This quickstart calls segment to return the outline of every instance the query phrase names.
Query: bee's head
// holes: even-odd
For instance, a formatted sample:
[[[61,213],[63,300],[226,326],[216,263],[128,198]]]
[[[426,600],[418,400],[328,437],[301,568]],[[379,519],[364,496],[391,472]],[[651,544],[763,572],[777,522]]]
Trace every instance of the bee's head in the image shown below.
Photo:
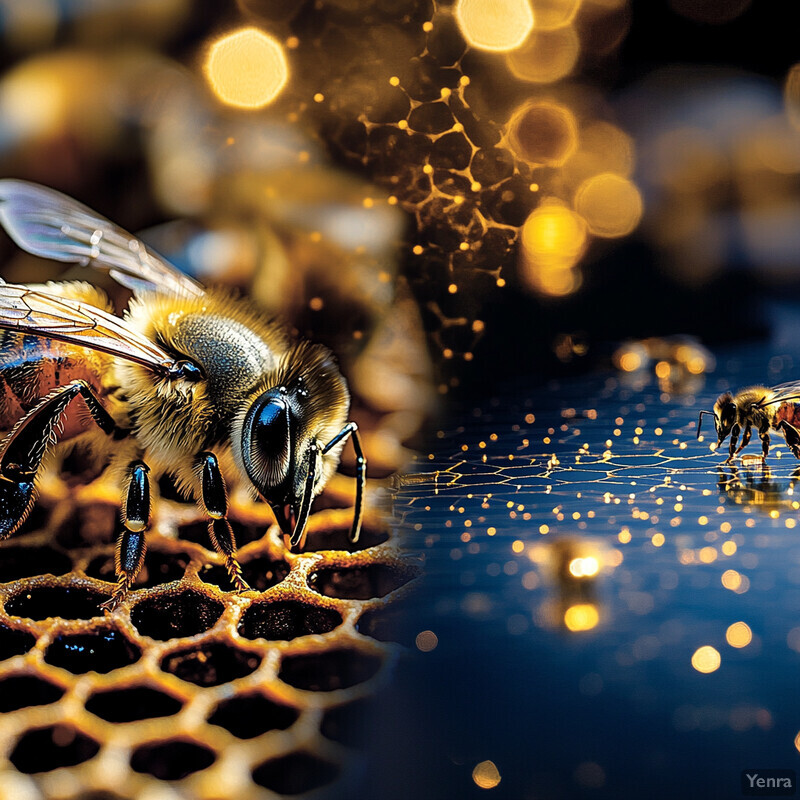
[[[322,449],[342,428],[346,421],[349,399],[346,385],[329,351],[322,347],[303,343],[290,351],[278,376],[278,384],[268,387],[262,386],[252,393],[247,401],[238,444],[240,462],[250,480],[261,496],[271,505],[281,529],[295,543],[301,539],[311,500],[322,488],[336,465],[339,447],[322,464]]]
[[[703,415],[708,414],[713,415],[715,427],[718,438],[717,447],[721,446],[723,442],[730,434],[737,421],[738,408],[731,393],[727,392],[719,396],[714,405],[713,412],[702,411],[698,420],[698,439],[700,434],[700,427]]]

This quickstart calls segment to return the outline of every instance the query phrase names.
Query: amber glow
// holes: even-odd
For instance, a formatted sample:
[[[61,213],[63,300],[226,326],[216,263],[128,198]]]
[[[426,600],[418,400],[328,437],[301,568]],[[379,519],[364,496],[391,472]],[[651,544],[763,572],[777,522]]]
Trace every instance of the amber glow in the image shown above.
[[[574,27],[570,25],[553,30],[539,30],[538,25],[522,46],[509,53],[506,57],[507,64],[514,75],[521,80],[541,84],[554,82],[569,75],[576,64],[580,48],[579,37]]]
[[[591,557],[576,558],[569,562],[569,571],[572,576],[580,578],[595,576],[599,570],[599,563],[596,557]]]
[[[501,782],[501,777],[498,769],[492,761],[483,761],[476,765],[473,770],[472,775],[473,780],[477,786],[483,789],[491,789],[497,786]]]
[[[541,164],[552,167],[562,166],[575,151],[578,143],[577,124],[573,114],[567,107],[551,102],[542,102],[525,105],[516,111],[510,120],[508,126],[509,145],[520,157],[533,164]]]
[[[794,128],[800,129],[800,63],[792,66],[788,72],[784,85],[784,104],[788,119]]]
[[[575,207],[579,214],[585,219],[590,231],[596,235],[610,238],[624,236],[630,233],[638,224],[641,218],[643,209],[642,198],[637,188],[630,180],[612,173],[605,173],[586,180],[578,189],[575,200]]]
[[[537,31],[549,31],[562,28],[573,21],[581,5],[583,0],[531,0],[535,19],[535,26]]]
[[[229,105],[246,109],[259,109],[274,101],[288,81],[289,71],[283,47],[277,40],[253,27],[239,30],[221,37],[209,49],[205,66],[205,73],[210,86],[220,100]]]
[[[712,646],[706,645],[697,649],[693,655],[691,661],[693,668],[699,672],[707,674],[716,671],[719,667],[721,663],[721,658],[719,652]]]
[[[751,643],[752,639],[752,632],[750,628],[745,622],[739,621],[729,626],[726,632],[726,640],[731,647],[742,648]]]
[[[416,635],[415,641],[416,647],[423,652],[430,652],[438,646],[438,637],[433,631],[425,630]]]
[[[597,607],[592,604],[577,604],[567,608],[564,614],[564,625],[571,631],[575,632],[591,630],[599,624],[599,613]]]
[[[468,43],[477,49],[496,52],[507,52],[521,46],[533,28],[534,22],[533,12],[529,0],[457,0],[454,9],[455,17],[463,36]]]

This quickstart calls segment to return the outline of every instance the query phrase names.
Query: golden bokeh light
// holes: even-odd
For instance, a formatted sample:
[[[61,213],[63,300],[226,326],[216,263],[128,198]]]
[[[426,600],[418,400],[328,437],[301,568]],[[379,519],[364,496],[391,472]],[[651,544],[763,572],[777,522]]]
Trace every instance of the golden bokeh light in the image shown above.
[[[599,612],[596,606],[590,603],[578,604],[568,607],[564,613],[564,625],[572,632],[588,631],[596,627],[599,622]]]
[[[569,564],[569,571],[572,576],[578,578],[591,577],[597,575],[600,567],[598,559],[592,556],[572,559]]]
[[[496,787],[501,781],[501,776],[497,767],[492,761],[489,760],[478,763],[474,768],[472,774],[473,780],[478,787],[484,789],[491,789]]]
[[[628,179],[612,173],[604,173],[590,178],[579,187],[575,199],[575,209],[586,222],[591,233],[606,238],[614,238],[627,235],[635,229],[641,218],[643,210],[642,198],[636,186]]]
[[[495,52],[508,52],[522,45],[533,28],[534,22],[533,12],[529,0],[493,0],[489,3],[484,0],[457,0],[454,9],[455,18],[467,43],[477,49]]]
[[[752,642],[752,632],[750,628],[745,622],[740,621],[734,623],[727,628],[726,633],[726,640],[731,647],[738,648],[743,648]]]
[[[513,74],[519,79],[534,83],[552,83],[569,75],[575,66],[580,50],[580,41],[574,26],[568,25],[554,30],[534,30],[522,46],[507,54],[506,61]]]
[[[209,48],[205,65],[205,72],[209,85],[219,99],[226,104],[243,109],[260,109],[274,101],[288,82],[289,69],[283,47],[277,40],[256,28],[249,27],[228,34],[215,41]]]
[[[707,674],[715,671],[720,667],[721,661],[721,657],[718,651],[712,646],[707,645],[698,648],[692,656],[691,662],[694,669],[702,673]]]
[[[536,31],[549,31],[563,28],[568,25],[574,20],[583,0],[531,0],[535,22]]]
[[[795,737],[794,742],[795,747],[799,752],[800,750],[800,733],[799,731]]]
[[[548,101],[525,104],[514,113],[508,124],[509,147],[521,158],[532,164],[539,164],[551,167],[562,166],[576,150],[578,145],[578,136],[577,123],[571,110],[565,106]]]
[[[416,647],[422,652],[430,652],[438,646],[438,637],[433,631],[425,630],[416,635],[415,641]]]
[[[784,105],[788,120],[794,128],[800,129],[800,62],[791,67],[787,74],[784,84]]]

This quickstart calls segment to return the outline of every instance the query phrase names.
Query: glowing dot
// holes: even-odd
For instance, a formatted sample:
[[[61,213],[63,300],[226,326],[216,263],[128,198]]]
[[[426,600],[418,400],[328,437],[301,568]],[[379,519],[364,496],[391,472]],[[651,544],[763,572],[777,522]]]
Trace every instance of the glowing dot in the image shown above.
[[[426,21],[423,25],[422,27],[424,32],[430,32],[432,31],[434,26],[432,21]]]
[[[287,49],[295,49],[299,47],[300,41],[298,37],[294,36],[290,36],[286,41],[286,45]]]
[[[548,533],[550,529],[548,525],[544,524],[539,527],[539,533],[543,535]]]
[[[399,121],[398,120],[397,126],[399,129],[404,130],[408,129],[408,124],[407,120],[403,119]]]
[[[721,657],[718,651],[712,646],[707,645],[701,647],[696,650],[691,659],[692,666],[699,672],[707,674],[716,671],[719,667],[721,663]]]
[[[498,52],[507,52],[521,46],[532,30],[534,23],[533,14],[529,0],[493,0],[489,3],[484,0],[456,0],[454,11],[456,20],[467,43],[477,49]]]
[[[443,87],[440,91],[440,95],[442,99],[446,99],[450,97],[452,93],[451,89],[447,87]]]
[[[632,372],[638,370],[642,365],[642,358],[637,352],[626,352],[619,357],[619,366],[623,371]]]
[[[399,86],[400,84],[400,78],[396,76],[392,76],[391,78],[390,76],[389,83],[393,86]]]
[[[320,297],[312,297],[309,302],[309,306],[311,310],[318,311],[322,309],[324,305],[324,300]]]
[[[325,98],[323,94],[321,93],[316,93],[313,97],[314,102],[319,103],[323,102]]]
[[[578,143],[577,124],[573,113],[565,106],[547,101],[525,104],[513,114],[508,124],[510,147],[521,157],[531,163],[555,167],[563,165],[575,151]]]
[[[714,547],[708,546],[702,548],[699,553],[699,558],[701,562],[706,563],[711,563],[716,560],[718,555],[717,551]]]
[[[618,540],[622,543],[629,543],[632,538],[630,531],[624,528],[618,535]]]
[[[412,252],[416,255],[420,255],[424,252],[424,248],[420,245],[416,245],[412,248]]]
[[[446,359],[452,359],[452,358],[454,354],[453,350],[450,348],[444,348],[442,352],[443,357]]]
[[[569,75],[575,66],[580,52],[580,40],[576,29],[570,25],[551,31],[541,30],[537,21],[536,28],[521,47],[507,54],[506,61],[512,73],[521,80],[541,84],[554,82]]]
[[[656,364],[655,369],[655,373],[657,377],[661,379],[665,379],[669,377],[671,372],[671,368],[669,363],[665,361],[661,361]]]
[[[485,323],[481,320],[474,320],[472,324],[472,331],[477,333],[482,332],[485,328]]]
[[[595,605],[591,604],[578,604],[568,607],[564,614],[564,625],[572,632],[591,630],[599,624],[599,614]]]
[[[483,761],[476,765],[473,770],[472,775],[473,780],[477,786],[483,789],[491,789],[496,787],[501,781],[501,777],[498,769],[492,761]]]
[[[745,622],[740,621],[728,626],[726,633],[726,640],[731,647],[740,648],[746,647],[752,640],[752,632],[750,628]]]
[[[457,293],[458,289],[458,288],[456,284],[450,284],[448,287],[448,291],[451,295]]]
[[[221,101],[235,107],[251,109],[261,108],[274,101],[289,80],[289,70],[283,48],[279,42],[256,28],[245,28],[223,36],[210,46],[205,65],[206,77],[213,91]]]
[[[731,540],[727,540],[729,541],[724,542],[721,548],[723,553],[727,556],[731,556],[735,554],[737,550],[737,546],[735,542]]]
[[[590,577],[596,575],[599,570],[599,563],[597,559],[593,557],[586,557],[584,558],[574,558],[569,564],[569,572],[575,577]]]
[[[433,167],[429,164],[427,164],[423,166],[423,171],[424,173],[429,175],[433,173]]]
[[[515,553],[521,553],[524,549],[524,543],[520,540],[515,540],[512,544],[512,551]]]
[[[438,644],[438,637],[433,631],[425,630],[416,635],[415,641],[416,647],[423,652],[429,652],[435,649]]]
[[[496,281],[496,285],[501,288],[505,286],[506,285],[506,281],[502,278],[498,278]]]
[[[652,544],[656,547],[660,547],[664,544],[665,540],[665,536],[661,533],[655,533],[651,539]]]
[[[643,202],[637,187],[628,179],[612,173],[606,173],[594,176],[583,182],[576,192],[575,201],[575,208],[586,221],[590,231],[596,235],[609,238],[625,236],[637,227],[643,212]]]

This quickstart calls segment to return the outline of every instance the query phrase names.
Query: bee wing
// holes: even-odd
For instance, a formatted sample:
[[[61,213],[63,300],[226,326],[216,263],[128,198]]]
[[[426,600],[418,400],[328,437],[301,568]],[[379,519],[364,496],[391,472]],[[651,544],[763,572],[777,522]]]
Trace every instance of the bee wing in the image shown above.
[[[35,255],[66,262],[75,262],[105,270],[122,285],[136,293],[155,291],[162,293],[196,296],[204,294],[204,288],[151,251],[138,239],[85,206],[57,191],[25,181],[6,179],[0,181],[0,221],[18,246]]]
[[[767,405],[772,405],[784,402],[796,400],[800,400],[800,381],[793,381],[772,387],[773,397]]]
[[[159,372],[168,372],[175,361],[168,353],[127,325],[125,321],[92,305],[59,297],[25,286],[0,282],[0,328],[59,340],[107,353],[113,356],[132,361]]]

